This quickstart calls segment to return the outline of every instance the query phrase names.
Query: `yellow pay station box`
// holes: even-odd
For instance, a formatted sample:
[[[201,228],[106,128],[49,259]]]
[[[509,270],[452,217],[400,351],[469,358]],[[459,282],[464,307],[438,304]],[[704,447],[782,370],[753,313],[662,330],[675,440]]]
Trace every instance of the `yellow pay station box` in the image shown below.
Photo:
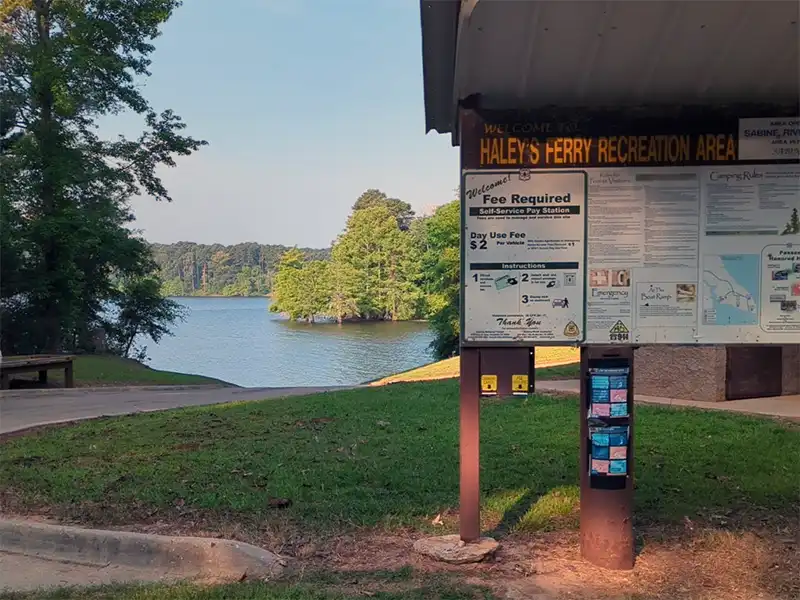
[[[496,395],[498,387],[498,379],[497,375],[481,375],[481,393],[484,395]]]
[[[526,374],[517,374],[512,376],[512,393],[515,395],[527,395],[529,390],[529,376]]]

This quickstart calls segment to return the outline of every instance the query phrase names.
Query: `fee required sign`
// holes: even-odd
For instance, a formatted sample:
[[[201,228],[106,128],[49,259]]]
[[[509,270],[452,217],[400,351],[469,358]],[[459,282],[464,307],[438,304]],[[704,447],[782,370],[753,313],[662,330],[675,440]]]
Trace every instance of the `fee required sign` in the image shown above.
[[[467,172],[464,176],[463,229],[464,260],[463,281],[462,341],[465,345],[508,344],[574,344],[582,341],[584,328],[584,289],[586,214],[586,174],[580,171],[530,172],[523,169],[518,171]]]

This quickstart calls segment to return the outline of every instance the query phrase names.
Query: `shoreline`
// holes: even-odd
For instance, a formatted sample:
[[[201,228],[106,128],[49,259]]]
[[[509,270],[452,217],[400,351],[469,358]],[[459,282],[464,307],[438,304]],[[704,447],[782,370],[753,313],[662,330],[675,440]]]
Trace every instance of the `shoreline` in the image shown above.
[[[400,320],[378,319],[346,319],[339,323],[334,319],[328,319],[323,318],[311,322],[301,319],[293,321],[285,319],[288,322],[311,325],[324,324],[340,324],[338,325],[353,324],[384,323],[428,323],[429,319],[406,319]],[[207,295],[171,296],[166,296],[166,298],[175,300],[201,298],[232,299],[239,300],[253,298],[262,298],[271,299],[271,295],[239,296],[228,296],[216,294],[209,294]]]

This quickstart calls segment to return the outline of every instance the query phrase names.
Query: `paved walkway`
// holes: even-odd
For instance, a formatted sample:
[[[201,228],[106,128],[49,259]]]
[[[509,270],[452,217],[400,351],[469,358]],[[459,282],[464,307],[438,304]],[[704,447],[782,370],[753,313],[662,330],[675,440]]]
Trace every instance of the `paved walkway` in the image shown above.
[[[104,416],[109,416],[170,409],[181,407],[256,400],[309,394],[346,388],[338,387],[263,388],[248,388],[187,386],[174,388],[165,387],[72,389],[24,390],[0,393],[0,434],[12,432],[37,426]]]
[[[635,394],[635,403],[665,405],[683,407],[691,407],[710,410],[720,410],[758,415],[766,415],[797,420],[800,420],[800,395],[748,399],[719,402],[710,402],[676,399]],[[536,382],[536,390],[543,392],[551,391],[580,394],[580,382],[576,380],[565,380],[561,381],[546,381]]]
[[[137,569],[113,565],[102,567],[59,562],[0,552],[0,592],[27,592],[39,589],[69,586],[87,586],[137,582],[160,582],[171,581],[169,574],[165,569]]]
[[[246,388],[196,386],[164,387],[24,390],[0,393],[0,435],[32,427],[97,417],[129,414],[170,409],[182,407],[257,400],[310,394],[341,389],[346,387]],[[772,416],[800,420],[800,396],[787,396],[716,402],[705,402],[636,395],[636,403],[691,407]],[[579,394],[579,380],[536,382],[537,391],[552,391]]]

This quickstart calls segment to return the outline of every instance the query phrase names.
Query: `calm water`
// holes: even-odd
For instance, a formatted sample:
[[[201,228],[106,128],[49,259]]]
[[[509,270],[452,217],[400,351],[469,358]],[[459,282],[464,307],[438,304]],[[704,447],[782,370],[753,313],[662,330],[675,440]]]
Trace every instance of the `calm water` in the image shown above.
[[[425,323],[316,324],[312,325],[288,322],[278,315],[268,312],[269,300],[262,298],[183,298],[176,300],[188,309],[186,321],[174,327],[174,337],[165,337],[159,344],[147,343],[149,367],[210,376],[243,386],[265,387],[347,385],[356,384],[422,365],[432,360],[428,347],[432,337]]]

